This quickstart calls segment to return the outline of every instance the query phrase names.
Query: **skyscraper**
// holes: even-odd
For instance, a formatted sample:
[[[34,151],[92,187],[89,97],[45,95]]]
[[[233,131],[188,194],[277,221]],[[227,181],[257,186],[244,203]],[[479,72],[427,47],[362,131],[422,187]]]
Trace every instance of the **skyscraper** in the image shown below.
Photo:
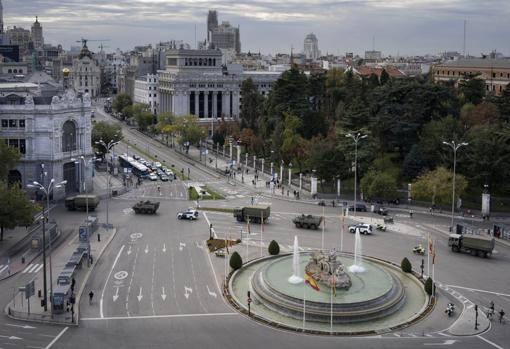
[[[217,11],[213,10],[209,10],[207,20],[207,41],[210,42],[212,41],[212,31],[215,30],[218,26],[218,24]]]
[[[0,35],[4,34],[4,30],[3,15],[3,10],[2,1],[0,0]]]
[[[304,53],[307,60],[311,60],[313,61],[317,60],[320,56],[320,52],[318,46],[318,40],[315,34],[311,33],[306,36],[306,37],[304,41]]]

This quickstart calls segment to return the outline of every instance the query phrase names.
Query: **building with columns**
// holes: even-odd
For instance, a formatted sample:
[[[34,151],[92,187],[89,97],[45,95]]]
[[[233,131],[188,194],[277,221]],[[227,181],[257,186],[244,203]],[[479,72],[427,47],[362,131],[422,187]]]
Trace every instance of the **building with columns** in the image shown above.
[[[221,66],[222,54],[220,50],[188,50],[181,49],[168,51],[166,57],[166,70],[158,71],[159,79],[159,112],[171,112],[176,115],[190,114],[198,116],[200,120],[222,117],[226,119],[238,117],[240,109],[239,102],[239,95],[242,76],[235,74],[230,74]]]
[[[171,112],[176,116],[188,114],[196,115],[202,123],[209,123],[215,119],[220,118],[227,120],[234,120],[239,117],[241,104],[241,97],[240,93],[242,82],[251,77],[261,94],[267,95],[280,76],[281,72],[253,71],[243,71],[242,65],[233,65],[221,66],[222,54],[220,50],[190,50],[180,49],[168,51],[166,57],[166,70],[158,71],[159,79],[159,105],[158,112]]]

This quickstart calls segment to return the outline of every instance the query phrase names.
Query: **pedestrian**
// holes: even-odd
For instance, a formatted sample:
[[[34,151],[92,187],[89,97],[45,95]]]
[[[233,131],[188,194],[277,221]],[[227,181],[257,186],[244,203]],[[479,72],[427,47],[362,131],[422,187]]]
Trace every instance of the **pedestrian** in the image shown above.
[[[92,304],[93,296],[94,298],[94,292],[91,290],[89,293],[89,304]]]
[[[410,210],[409,213],[411,219],[413,216],[413,210]]]
[[[71,290],[74,291],[75,284],[76,282],[74,276],[72,279],[71,286]]]
[[[90,264],[93,264],[93,258],[91,254],[89,257]]]
[[[501,309],[499,313],[499,322],[502,323],[503,323],[504,319],[505,313],[503,309]]]

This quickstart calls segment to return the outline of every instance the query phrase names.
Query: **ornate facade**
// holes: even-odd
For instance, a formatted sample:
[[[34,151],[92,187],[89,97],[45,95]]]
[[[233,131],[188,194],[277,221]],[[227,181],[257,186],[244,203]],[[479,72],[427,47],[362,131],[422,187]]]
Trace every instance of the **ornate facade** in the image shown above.
[[[77,93],[84,94],[88,94],[93,98],[99,97],[101,90],[101,70],[98,61],[93,56],[92,52],[90,52],[86,44],[85,40],[79,56],[73,60],[73,65],[71,73],[74,89]]]

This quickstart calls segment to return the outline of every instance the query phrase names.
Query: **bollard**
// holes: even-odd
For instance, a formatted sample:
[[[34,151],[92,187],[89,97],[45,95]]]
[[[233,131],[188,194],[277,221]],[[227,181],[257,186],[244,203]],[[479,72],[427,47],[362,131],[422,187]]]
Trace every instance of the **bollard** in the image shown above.
[[[100,242],[101,241],[101,237],[99,232],[97,235],[97,241]]]
[[[41,298],[42,296],[41,290],[39,288],[38,293],[38,298]]]
[[[23,255],[21,259],[23,265],[25,262],[25,258]]]

